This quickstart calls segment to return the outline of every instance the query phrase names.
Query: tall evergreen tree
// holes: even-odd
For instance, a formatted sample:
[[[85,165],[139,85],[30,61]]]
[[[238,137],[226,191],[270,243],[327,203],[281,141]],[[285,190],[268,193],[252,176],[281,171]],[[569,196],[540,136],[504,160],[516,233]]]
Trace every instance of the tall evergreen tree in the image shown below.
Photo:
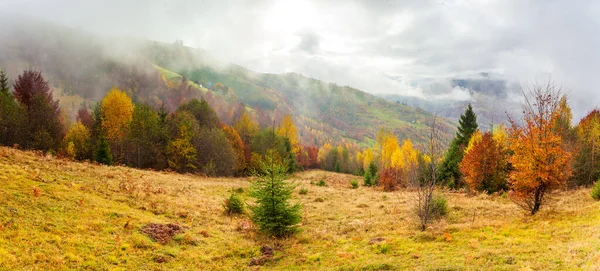
[[[111,153],[109,145],[107,140],[104,136],[100,136],[99,140],[98,141],[98,146],[95,155],[96,162],[107,165],[112,165],[113,162]]]
[[[22,144],[23,134],[23,127],[26,123],[24,117],[25,114],[23,108],[17,103],[12,94],[8,85],[8,79],[4,71],[0,69],[0,145],[12,146],[14,144]]]
[[[442,163],[439,168],[439,177],[441,182],[452,188],[457,188],[465,184],[461,182],[462,175],[459,170],[459,165],[463,158],[464,154],[464,150],[467,146],[473,134],[478,128],[477,117],[472,108],[471,104],[469,104],[464,112],[460,117],[456,135],[451,144]]]
[[[0,93],[6,95],[10,94],[10,92],[8,82],[8,78],[4,70],[0,70]]]
[[[290,140],[288,138],[284,138],[284,142],[285,150],[288,155],[287,156],[288,169],[288,173],[294,173],[296,170],[296,158],[294,153],[292,147]]]

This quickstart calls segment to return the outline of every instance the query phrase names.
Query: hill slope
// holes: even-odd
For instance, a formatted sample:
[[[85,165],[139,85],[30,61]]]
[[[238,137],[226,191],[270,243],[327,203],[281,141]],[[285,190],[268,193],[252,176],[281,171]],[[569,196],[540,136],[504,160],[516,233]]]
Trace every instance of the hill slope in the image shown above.
[[[263,74],[254,72],[233,64],[224,64],[214,60],[204,51],[177,44],[170,44],[141,40],[95,36],[76,30],[34,20],[14,20],[10,18],[2,18],[0,24],[5,31],[0,32],[0,65],[13,78],[26,68],[40,69],[55,88],[60,99],[66,99],[60,104],[72,117],[82,102],[97,101],[113,86],[117,86],[131,94],[136,102],[143,102],[156,106],[165,103],[172,109],[180,103],[193,98],[206,98],[226,123],[231,123],[240,108],[248,110],[265,126],[271,125],[273,118],[277,123],[284,114],[292,114],[295,118],[302,143],[320,145],[326,142],[337,144],[343,142],[371,145],[379,129],[384,127],[393,131],[401,138],[410,138],[418,144],[422,143],[431,114],[423,110],[388,101],[353,88],[330,84],[295,74]],[[454,123],[444,119],[439,122],[445,138],[450,138],[454,132]]]
[[[242,199],[251,204],[247,190],[249,183],[247,179],[216,179],[73,162],[0,147],[0,179],[3,185],[0,191],[0,270],[30,269],[41,270],[91,269],[98,270],[254,270],[250,263],[258,263],[271,270],[520,270],[594,270],[600,267],[600,224],[599,203],[592,200],[587,189],[559,193],[535,218],[524,214],[510,200],[497,196],[482,196],[471,197],[458,193],[448,193],[450,213],[446,219],[435,224],[425,233],[419,232],[411,211],[413,192],[386,193],[370,188],[350,189],[349,182],[352,176],[318,171],[303,172],[293,177],[298,185],[308,189],[307,195],[294,194],[294,200],[303,204],[302,232],[288,240],[271,240],[255,233],[245,216],[230,217],[223,214],[222,201],[232,189],[243,188]],[[184,231],[163,244],[154,241],[141,231],[149,223],[171,223],[183,227]],[[322,179],[329,183],[327,187],[314,186],[310,183]],[[263,257],[270,248],[275,248],[272,257]]]

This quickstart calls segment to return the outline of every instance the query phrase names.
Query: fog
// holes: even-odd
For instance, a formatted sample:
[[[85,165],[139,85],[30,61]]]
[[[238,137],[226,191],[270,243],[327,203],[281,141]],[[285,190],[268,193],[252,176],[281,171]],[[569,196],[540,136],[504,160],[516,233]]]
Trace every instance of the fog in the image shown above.
[[[0,6],[0,13],[33,16],[96,34],[171,42],[181,40],[186,45],[203,49],[217,59],[238,64],[255,71],[273,73],[294,72],[325,81],[354,87],[372,93],[387,93],[431,99],[471,101],[482,95],[501,101],[514,100],[524,86],[551,78],[569,93],[575,117],[580,118],[600,102],[597,92],[596,74],[600,68],[600,2],[591,0],[573,1],[532,1],[509,0],[471,1],[428,1],[416,0],[394,1],[207,1],[189,0],[171,1],[163,0],[130,1],[26,0],[20,1],[4,0]]]

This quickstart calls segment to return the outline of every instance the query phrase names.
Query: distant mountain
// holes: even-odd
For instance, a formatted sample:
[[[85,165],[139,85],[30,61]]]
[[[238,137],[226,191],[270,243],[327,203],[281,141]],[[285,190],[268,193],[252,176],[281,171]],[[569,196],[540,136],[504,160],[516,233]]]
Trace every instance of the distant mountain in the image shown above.
[[[231,123],[242,109],[248,111],[265,127],[281,119],[284,114],[292,114],[296,122],[301,142],[307,145],[320,145],[327,142],[338,145],[343,142],[365,146],[372,145],[380,128],[386,128],[393,131],[401,138],[410,138],[418,145],[423,144],[432,114],[421,108],[386,100],[353,88],[324,82],[293,73],[279,74],[266,74],[254,72],[238,65],[222,63],[215,60],[205,51],[184,46],[179,41],[173,44],[119,37],[103,37],[29,18],[19,20],[5,18],[0,20],[0,64],[13,79],[25,68],[39,69],[54,88],[64,110],[72,117],[81,105],[88,106],[102,98],[111,86],[117,86],[131,95],[135,102],[143,102],[155,106],[165,105],[172,110],[179,104],[193,98],[204,98],[212,105],[224,122]],[[444,139],[452,138],[455,128],[455,122],[441,118],[439,122]]]
[[[379,94],[377,95],[389,101],[416,108],[420,108],[429,112],[434,112],[443,117],[451,119],[458,119],[464,112],[466,106],[471,103],[478,117],[478,122],[481,129],[488,129],[493,124],[507,124],[509,115],[516,116],[519,114],[520,104],[517,102],[504,97],[505,93],[494,93],[503,96],[501,97],[480,94],[473,92],[472,95],[474,98],[470,100],[459,101],[455,100],[447,100],[425,99],[417,97],[399,95],[395,94]]]

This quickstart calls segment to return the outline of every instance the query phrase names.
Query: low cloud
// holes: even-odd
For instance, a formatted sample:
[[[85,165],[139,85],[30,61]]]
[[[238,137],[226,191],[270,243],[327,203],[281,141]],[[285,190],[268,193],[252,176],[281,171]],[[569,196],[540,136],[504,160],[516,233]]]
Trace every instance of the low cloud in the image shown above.
[[[434,96],[444,99],[471,99],[474,93],[483,93],[500,100],[512,99],[518,86],[553,77],[554,81],[569,91],[575,116],[580,117],[600,102],[600,95],[596,95],[598,82],[596,74],[600,67],[600,3],[592,0],[572,1],[469,0],[341,1],[232,1],[158,0],[136,1],[86,1],[68,0],[46,1],[42,0],[14,1],[8,0],[0,8],[4,12],[19,12],[48,19],[64,25],[113,36],[131,36],[170,42],[181,40],[187,45],[204,49],[219,59],[236,63],[261,72],[296,72],[318,79],[359,88],[371,93],[393,93],[418,97]],[[483,74],[491,75],[493,79],[483,78]]]

